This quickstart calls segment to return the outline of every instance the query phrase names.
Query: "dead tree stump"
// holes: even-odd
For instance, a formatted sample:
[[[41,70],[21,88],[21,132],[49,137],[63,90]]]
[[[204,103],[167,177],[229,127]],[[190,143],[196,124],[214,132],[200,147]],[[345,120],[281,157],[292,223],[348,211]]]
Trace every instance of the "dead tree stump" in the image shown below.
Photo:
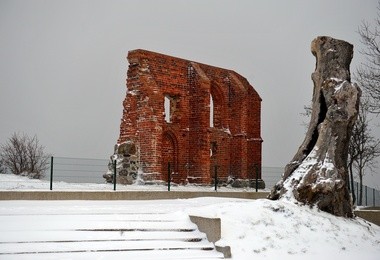
[[[327,37],[318,37],[311,42],[311,52],[316,58],[316,68],[312,76],[314,85],[311,120],[304,140],[291,162],[286,166],[282,179],[272,189],[269,198],[275,200],[281,198],[293,199],[304,204],[315,205],[320,209],[338,216],[353,217],[352,204],[348,188],[349,177],[347,166],[348,148],[351,131],[356,120],[361,92],[357,85],[350,82],[350,74],[349,67],[353,54],[353,45],[347,42]]]

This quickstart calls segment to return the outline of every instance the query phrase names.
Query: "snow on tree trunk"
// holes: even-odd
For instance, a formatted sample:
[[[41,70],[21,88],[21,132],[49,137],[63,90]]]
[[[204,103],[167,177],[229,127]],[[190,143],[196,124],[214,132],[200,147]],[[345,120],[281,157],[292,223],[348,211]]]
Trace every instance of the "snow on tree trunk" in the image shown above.
[[[293,159],[286,167],[281,181],[276,184],[268,197],[273,200],[283,198],[311,205],[315,205],[320,209],[338,216],[353,217],[352,204],[348,189],[349,177],[347,166],[348,146],[352,128],[356,120],[361,92],[357,85],[350,82],[350,74],[349,67],[353,54],[353,46],[347,42],[323,36],[312,40],[311,51],[316,58],[316,68],[312,76],[314,85],[311,120],[304,140]]]

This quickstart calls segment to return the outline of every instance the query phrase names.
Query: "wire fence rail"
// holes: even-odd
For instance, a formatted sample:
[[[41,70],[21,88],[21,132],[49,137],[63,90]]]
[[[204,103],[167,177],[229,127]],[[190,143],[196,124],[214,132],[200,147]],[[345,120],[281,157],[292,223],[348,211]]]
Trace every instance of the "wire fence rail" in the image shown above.
[[[116,172],[116,165],[112,165],[109,168],[110,161],[105,159],[78,158],[62,157],[50,157],[49,166],[42,179],[42,180],[50,182],[50,190],[54,190],[54,184],[61,182],[72,184],[105,184],[105,179],[103,175],[108,172],[111,167],[114,173]],[[362,200],[358,199],[360,195],[360,186],[358,182],[354,182],[354,193],[356,197],[356,205],[361,206],[380,206],[380,191],[376,189],[363,185],[362,192]],[[284,167],[269,167],[265,166],[261,168],[261,178],[265,184],[265,191],[269,191],[281,178],[284,171]],[[212,169],[213,186],[216,192],[218,189],[218,171],[219,165]],[[171,190],[171,174],[170,165],[168,165],[168,172],[162,174],[168,174],[166,178],[170,181],[166,182],[168,192]],[[115,178],[113,178],[113,184],[108,186],[111,189],[116,190],[118,184]],[[256,171],[248,175],[254,180],[257,176],[258,172]],[[115,173],[113,177],[117,176]],[[256,187],[256,191],[258,191],[257,186]]]
[[[101,159],[78,158],[62,157],[51,157],[49,170],[50,169],[49,173],[45,175],[44,179],[48,179],[52,182],[59,181],[71,183],[95,183],[100,184],[105,182],[103,174],[107,172],[108,168],[108,164],[109,160]]]

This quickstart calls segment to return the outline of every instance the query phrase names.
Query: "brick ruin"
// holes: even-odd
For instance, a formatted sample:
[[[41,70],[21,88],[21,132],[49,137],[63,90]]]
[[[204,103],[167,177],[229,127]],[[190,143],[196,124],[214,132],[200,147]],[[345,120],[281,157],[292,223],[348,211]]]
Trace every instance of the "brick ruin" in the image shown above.
[[[261,179],[262,138],[260,132],[261,98],[245,78],[233,71],[144,50],[133,50],[128,53],[127,92],[123,105],[124,109],[120,127],[120,134],[112,159],[118,159],[118,178],[124,178],[124,183],[132,183],[137,177],[138,168],[144,181],[168,182],[168,164],[170,164],[173,182],[184,184],[188,183],[209,184],[213,182],[215,165],[217,165],[218,180],[222,183],[235,182],[249,184],[257,175]]]

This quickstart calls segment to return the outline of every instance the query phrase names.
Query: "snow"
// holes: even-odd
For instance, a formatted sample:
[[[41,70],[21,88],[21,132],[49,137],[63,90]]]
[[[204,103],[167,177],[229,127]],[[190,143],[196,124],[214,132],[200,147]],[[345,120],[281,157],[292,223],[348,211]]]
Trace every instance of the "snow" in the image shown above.
[[[343,82],[343,80],[339,78],[333,77],[332,77],[329,79],[337,82]]]
[[[347,81],[346,80],[341,82],[340,83],[340,84],[335,87],[335,93],[336,93],[340,92],[342,88]]]
[[[193,236],[204,238],[204,234],[197,231],[191,234],[187,232],[168,232],[170,228],[189,229],[195,228],[188,218],[188,214],[206,217],[221,217],[222,231],[222,239],[215,244],[231,246],[232,257],[239,260],[252,259],[378,259],[380,252],[380,227],[358,218],[352,219],[340,218],[307,206],[301,206],[286,200],[275,201],[209,197],[204,198],[144,201],[0,201],[0,259],[19,259],[27,256],[31,259],[84,259],[211,259],[218,259],[218,253],[213,250],[209,251],[189,249],[191,253],[184,253],[180,250],[157,250],[165,246],[181,247],[190,245],[185,240]],[[41,189],[42,181],[16,177],[18,180],[23,179],[22,185],[17,186],[9,175],[0,175],[0,190]],[[77,250],[77,253],[58,253],[27,255],[1,255],[12,250],[31,251],[36,250],[33,245],[46,250]],[[94,251],[93,248],[108,249],[126,248],[135,249],[144,246],[157,249],[146,251],[139,255],[137,251],[114,252]],[[148,234],[141,231],[127,232],[129,229],[156,229]],[[79,243],[68,242],[74,235],[85,242]],[[199,242],[201,246],[207,246],[211,244],[203,239]],[[95,184],[90,188],[102,190],[103,185]],[[70,189],[70,184],[61,184],[61,188]],[[95,235],[88,230],[98,229]],[[124,230],[119,232],[110,232],[115,229]],[[75,229],[82,229],[82,232],[74,232]],[[195,247],[197,243],[191,242],[191,246]],[[48,240],[50,243],[41,243]],[[30,241],[35,243],[24,243]]]
[[[335,257],[339,259],[355,259],[359,257],[363,259],[377,259],[380,252],[380,228],[375,225],[371,225],[358,218],[353,220],[341,218],[307,207],[284,201],[257,200],[253,201],[236,200],[192,209],[192,213],[198,213],[210,217],[220,217],[222,221],[222,239],[217,244],[231,246],[234,259],[275,259],[279,257],[283,259],[331,259]]]
[[[133,96],[135,96],[139,94],[139,91],[137,90],[129,90],[128,89],[127,94],[129,94]]]
[[[228,134],[231,135],[231,132],[229,128],[223,128],[223,131]]]
[[[340,92],[344,84],[347,83],[347,80],[345,80],[338,78],[332,77],[329,79],[335,81],[338,85],[335,86],[335,93],[336,93]]]
[[[0,190],[21,190],[25,191],[40,190],[50,190],[50,182],[45,180],[31,179],[27,177],[8,174],[0,174]],[[92,183],[70,183],[59,181],[57,182],[53,181],[53,191],[70,191],[74,190],[81,191],[97,191],[101,190],[108,191],[113,191],[113,184],[107,183],[102,184]],[[167,191],[167,185],[140,185],[136,184],[132,185],[123,185],[117,184],[117,190],[120,191]],[[206,186],[202,186],[189,184],[185,186],[174,184],[176,183],[171,183],[171,191],[214,191],[214,185]],[[219,187],[218,191],[240,192],[245,191],[255,191],[255,188],[248,188],[236,189],[229,187]]]
[[[284,181],[284,187],[286,190],[285,194],[282,196],[286,199],[295,203],[296,202],[293,191],[294,189],[294,183],[300,183],[301,186],[304,180],[304,176],[308,175],[309,171],[316,168],[320,169],[321,174],[319,175],[317,180],[315,184],[313,184],[313,188],[319,187],[322,185],[326,188],[333,189],[334,186],[339,186],[344,184],[340,179],[337,179],[337,170],[327,152],[323,161],[319,161],[317,154],[319,149],[316,145],[311,152],[292,174],[289,178]]]
[[[316,145],[310,153],[292,174],[289,178],[285,180],[283,185],[286,190],[286,193],[282,196],[285,198],[290,201],[296,202],[296,201],[293,194],[293,186],[295,181],[300,182],[303,177],[304,176],[311,170],[313,166],[317,164],[317,162],[316,155],[319,148]]]
[[[162,200],[164,201],[0,201],[0,220],[3,224],[0,228],[0,259],[140,259],[220,259],[223,255],[216,251],[213,244],[207,241],[205,234],[199,232],[196,225],[190,221],[188,214],[183,208],[187,206],[180,201]]]

